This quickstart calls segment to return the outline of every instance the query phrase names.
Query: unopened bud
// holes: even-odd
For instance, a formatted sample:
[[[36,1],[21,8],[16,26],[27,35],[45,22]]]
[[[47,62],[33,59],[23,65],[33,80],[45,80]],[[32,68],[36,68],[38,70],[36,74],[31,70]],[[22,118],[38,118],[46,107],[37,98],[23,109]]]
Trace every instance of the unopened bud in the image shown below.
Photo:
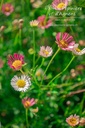
[[[23,23],[24,21],[25,20],[21,19],[20,18],[19,23]]]
[[[85,118],[83,116],[80,120],[79,124],[80,126],[84,126],[85,124]]]
[[[1,26],[0,29],[1,32],[5,30],[3,29],[7,28],[5,26]]]

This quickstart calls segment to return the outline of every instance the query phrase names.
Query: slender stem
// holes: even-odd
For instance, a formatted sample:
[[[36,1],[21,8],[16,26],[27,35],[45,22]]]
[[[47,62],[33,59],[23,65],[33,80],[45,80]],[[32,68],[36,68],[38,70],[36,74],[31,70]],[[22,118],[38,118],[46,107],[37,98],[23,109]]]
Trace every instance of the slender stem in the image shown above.
[[[1,0],[0,10],[1,12],[2,5],[4,1],[5,0]]]
[[[20,71],[23,75],[25,74],[23,70],[21,68]]]
[[[72,33],[74,36],[75,41],[77,41],[75,37],[75,34],[73,30],[72,26],[70,26],[70,29]]]
[[[63,70],[64,71],[62,71],[53,78],[48,84],[49,85],[58,77],[62,74],[64,73],[62,72],[65,72],[72,62],[74,60],[75,56],[74,55],[68,64]]]
[[[33,45],[34,49],[33,62],[33,70],[35,66],[35,30],[33,28]]]
[[[49,67],[53,60],[60,50],[60,48],[58,48],[58,49],[53,56],[50,61],[44,73],[44,75],[45,75]]]
[[[41,68],[44,62],[45,58],[42,58],[42,61],[39,67],[37,68],[40,69]]]
[[[36,65],[37,63],[40,58],[40,57],[39,55],[35,63]]]
[[[28,119],[28,108],[26,108],[26,122],[27,128],[29,128]]]
[[[19,29],[19,43],[21,48],[21,42],[22,44],[21,40],[21,37],[22,31],[23,30]]]

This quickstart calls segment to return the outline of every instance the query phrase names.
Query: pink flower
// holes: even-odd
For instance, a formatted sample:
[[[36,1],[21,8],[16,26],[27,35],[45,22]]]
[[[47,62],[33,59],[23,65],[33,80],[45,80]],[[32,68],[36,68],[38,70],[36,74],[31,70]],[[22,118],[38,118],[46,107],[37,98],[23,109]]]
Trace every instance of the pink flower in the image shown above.
[[[48,27],[52,26],[52,20],[51,19],[47,21],[46,18],[46,16],[44,15],[40,16],[39,16],[37,20],[39,22],[38,26],[43,29],[50,28]]]
[[[50,46],[46,46],[45,48],[45,46],[41,46],[40,48],[39,55],[47,58],[48,57],[49,57],[53,54],[53,50]]]
[[[15,70],[20,70],[22,67],[24,63],[24,56],[20,54],[14,53],[13,57],[11,54],[8,58],[8,64],[10,67],[11,68]]]
[[[73,127],[79,124],[79,116],[76,116],[76,113],[74,116],[72,115],[67,118],[66,117],[66,121],[69,125]]]
[[[34,98],[31,99],[27,97],[26,96],[23,100],[22,98],[22,104],[23,104],[25,108],[29,108],[29,107],[34,105],[36,102]]]
[[[52,3],[52,7],[56,10],[62,10],[66,8],[68,4],[68,0],[54,0]]]
[[[2,5],[2,10],[3,14],[6,14],[4,15],[9,16],[14,10],[14,9],[13,5],[12,5],[8,3]]]
[[[68,50],[69,51],[70,50],[71,51],[74,46],[75,42],[72,36],[67,33],[63,33],[59,32],[56,36],[56,42],[61,49],[64,50]]]

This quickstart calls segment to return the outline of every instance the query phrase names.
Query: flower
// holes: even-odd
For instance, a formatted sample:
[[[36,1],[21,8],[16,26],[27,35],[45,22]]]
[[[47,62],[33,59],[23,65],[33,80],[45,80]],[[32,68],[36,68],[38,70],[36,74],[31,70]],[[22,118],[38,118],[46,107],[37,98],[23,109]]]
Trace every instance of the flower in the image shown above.
[[[15,75],[12,79],[11,82],[12,87],[17,91],[24,91],[24,92],[28,89],[31,84],[30,78],[26,75],[21,75],[21,77],[19,77]]]
[[[43,56],[44,57],[48,57],[52,55],[53,51],[51,47],[47,46],[48,47],[42,46],[41,45],[39,55]]]
[[[20,54],[14,53],[13,56],[11,54],[8,58],[8,64],[10,67],[11,68],[15,70],[20,70],[22,67],[24,63],[24,56]]]
[[[6,14],[4,15],[9,16],[14,10],[14,9],[13,5],[9,4],[10,3],[6,3],[2,5],[2,10],[3,14]]]
[[[48,27],[52,26],[52,20],[48,20],[47,22],[46,17],[45,15],[41,15],[43,16],[39,16],[37,20],[39,22],[38,26],[43,29],[50,28]]]
[[[84,126],[85,124],[85,118],[83,117],[81,118],[80,119],[79,125],[81,126]]]
[[[52,3],[52,7],[56,10],[62,10],[66,8],[68,4],[68,0],[54,0]]]
[[[72,115],[67,118],[66,117],[66,121],[69,125],[73,127],[79,124],[79,116],[76,116],[76,113],[74,116]]]
[[[25,108],[29,108],[29,107],[34,105],[36,102],[34,98],[31,99],[27,97],[26,96],[23,100],[22,98],[22,104],[23,104]]]
[[[85,54],[85,48],[82,50],[81,50],[78,48],[79,44],[75,44],[71,51],[76,55],[81,55]]]
[[[56,42],[61,49],[64,50],[68,50],[68,51],[72,49],[74,47],[75,41],[74,41],[72,36],[67,33],[63,33],[59,32],[58,34],[57,32],[56,38]]]
[[[38,107],[30,110],[34,113],[37,113],[39,111]]]
[[[30,25],[31,27],[35,27],[38,26],[39,22],[36,20],[32,20],[31,22],[30,20]]]

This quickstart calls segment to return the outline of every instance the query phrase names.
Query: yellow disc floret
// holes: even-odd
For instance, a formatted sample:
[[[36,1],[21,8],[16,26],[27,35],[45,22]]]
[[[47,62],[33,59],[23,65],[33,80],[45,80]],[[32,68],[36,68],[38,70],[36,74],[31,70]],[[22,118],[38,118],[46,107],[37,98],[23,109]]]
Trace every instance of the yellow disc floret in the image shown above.
[[[22,62],[19,60],[15,60],[12,64],[12,66],[16,69],[22,66]]]
[[[50,54],[49,53],[47,50],[43,50],[43,52],[46,56]]]
[[[78,48],[74,49],[78,52],[82,51]]]
[[[63,48],[67,48],[68,45],[66,41],[62,40],[61,39],[60,44]]]
[[[26,84],[26,82],[24,80],[20,79],[16,82],[16,83],[18,87],[23,88]]]
[[[65,8],[65,3],[61,2],[63,3],[59,3],[57,6],[58,9],[62,9]]]
[[[7,6],[5,9],[6,12],[9,12],[10,10],[9,6],[8,8]]]

